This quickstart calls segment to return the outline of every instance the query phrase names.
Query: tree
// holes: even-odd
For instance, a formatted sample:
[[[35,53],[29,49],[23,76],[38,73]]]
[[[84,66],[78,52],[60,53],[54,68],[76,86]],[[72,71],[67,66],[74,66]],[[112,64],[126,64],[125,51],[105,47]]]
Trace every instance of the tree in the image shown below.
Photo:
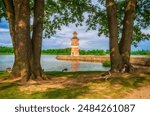
[[[117,17],[117,12],[114,0],[107,0],[106,3],[107,11],[108,25],[110,36],[110,44],[109,42],[110,48],[110,56],[111,66],[111,70],[118,70],[119,68],[119,71],[122,67],[122,62],[121,55],[119,53],[118,38],[118,26],[117,28],[118,24]]]
[[[136,4],[136,0],[126,0],[125,14],[124,18],[123,23],[122,37],[120,42],[118,46],[118,26],[117,15],[116,4],[114,0],[106,0],[107,13],[108,23],[109,30],[110,34],[110,46],[111,66],[112,64],[111,69],[113,71],[119,71],[126,67],[126,70],[130,71],[132,66],[131,65],[129,59],[130,61],[130,50],[133,34],[133,25],[135,14]],[[120,44],[120,48],[119,46]]]
[[[134,21],[135,16],[136,12],[136,8],[137,0],[126,0],[125,12],[124,21],[123,19],[123,24],[122,37],[119,44],[120,49],[120,53],[122,57],[123,63],[123,67],[126,67],[127,72],[132,71],[133,68],[131,64],[130,63],[130,57],[131,45],[133,37]]]
[[[14,49],[15,59],[14,63],[10,77],[14,77],[14,78],[18,77],[22,77],[23,82],[24,81],[27,81],[32,78],[37,79],[43,79],[42,74],[42,70],[40,62],[41,52],[42,39],[43,25],[42,21],[44,14],[44,0],[34,0],[34,7],[33,9],[34,13],[33,20],[34,18],[33,27],[32,37],[30,37],[31,32],[30,31],[30,17],[31,13],[30,8],[30,0],[5,0],[2,2],[4,2],[8,19],[10,30],[10,32],[13,44]]]
[[[83,16],[81,16],[83,12],[81,5],[81,4],[86,3],[81,0],[79,1],[69,1],[63,0],[65,1],[59,0],[58,1],[52,0],[36,0],[32,1],[28,0],[3,0],[3,5],[1,1],[0,4],[0,11],[2,17],[6,12],[7,16],[9,22],[10,32],[14,49],[15,59],[14,63],[10,77],[15,77],[13,78],[22,77],[22,81],[27,81],[32,78],[37,79],[44,79],[42,75],[42,70],[40,62],[41,52],[43,25],[44,23],[45,29],[45,36],[49,37],[50,36],[55,33],[55,29],[60,29],[61,24],[62,25],[68,25],[70,21],[71,22],[80,21],[80,23],[83,19]],[[70,6],[70,12],[72,12],[72,15],[75,15],[74,17],[69,17],[67,18],[68,13],[67,8],[64,9],[64,7],[67,7]],[[34,17],[33,18],[33,29],[30,21],[30,16]],[[75,16],[76,11],[80,11],[77,13],[81,15],[76,15]],[[44,15],[44,5],[45,7],[45,18]],[[54,18],[49,18],[54,15]],[[33,12],[33,16],[31,15]],[[31,34],[31,30],[33,30],[32,32]],[[44,3],[45,1],[46,5]]]
[[[107,14],[108,19],[108,23],[110,35],[110,46],[111,66],[112,64],[111,69],[113,71],[119,71],[123,69],[123,68],[127,68],[124,70],[129,71],[133,70],[132,69],[132,65],[130,63],[130,52],[133,35],[134,20],[136,8],[136,0],[126,0],[125,13],[123,21],[123,24],[122,37],[118,46],[118,26],[117,15],[116,4],[114,0],[106,0]]]
[[[130,54],[131,44],[137,45],[138,42],[150,38],[150,34],[145,33],[141,30],[148,28],[150,23],[150,16],[147,14],[150,13],[149,6],[150,2],[146,0],[122,0],[118,1],[112,0],[99,0],[97,1],[101,4],[97,4],[93,6],[95,9],[92,14],[88,14],[90,18],[87,21],[88,26],[89,24],[89,29],[96,29],[99,31],[99,35],[103,34],[107,36],[108,37],[109,35],[110,43],[110,51],[111,69],[112,71],[119,72],[124,69],[128,72],[132,71],[133,69],[132,65],[130,63]]]

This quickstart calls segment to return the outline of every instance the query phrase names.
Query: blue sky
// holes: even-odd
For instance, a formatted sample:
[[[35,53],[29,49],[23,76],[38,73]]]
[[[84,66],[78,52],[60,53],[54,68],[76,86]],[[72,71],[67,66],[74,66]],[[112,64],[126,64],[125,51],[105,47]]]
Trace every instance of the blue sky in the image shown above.
[[[49,39],[43,39],[43,43],[42,48],[45,49],[65,48],[69,48],[70,46],[70,41],[72,37],[72,34],[75,30],[78,34],[78,38],[80,39],[80,49],[105,49],[103,50],[109,49],[109,39],[104,36],[98,37],[97,35],[97,31],[93,31],[93,30],[86,32],[87,27],[84,25],[80,27],[76,27],[74,24],[70,24],[70,25],[66,27],[67,26],[62,26],[62,30],[60,31],[56,31],[58,32]],[[0,46],[12,46],[11,38],[9,32],[9,28],[8,24],[6,20],[2,19],[0,23]],[[150,50],[150,40],[148,41],[141,42],[138,44],[138,48],[136,48],[132,46],[132,50],[141,50],[143,49]],[[146,30],[147,33],[150,33],[150,30]]]

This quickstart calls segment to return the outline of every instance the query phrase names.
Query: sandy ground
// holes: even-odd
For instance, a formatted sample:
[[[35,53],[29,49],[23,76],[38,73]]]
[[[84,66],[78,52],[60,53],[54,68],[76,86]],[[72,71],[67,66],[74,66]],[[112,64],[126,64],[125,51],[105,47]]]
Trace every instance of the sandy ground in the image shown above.
[[[136,90],[133,90],[133,92],[128,94],[125,98],[130,99],[150,99],[150,86],[145,86],[147,87],[142,87]]]

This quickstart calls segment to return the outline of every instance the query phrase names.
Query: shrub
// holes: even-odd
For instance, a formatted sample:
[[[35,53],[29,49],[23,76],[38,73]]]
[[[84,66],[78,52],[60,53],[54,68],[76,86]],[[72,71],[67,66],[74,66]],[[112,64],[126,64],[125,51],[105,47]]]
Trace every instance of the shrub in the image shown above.
[[[102,66],[106,67],[110,67],[111,66],[110,61],[104,61],[106,62],[102,62]]]

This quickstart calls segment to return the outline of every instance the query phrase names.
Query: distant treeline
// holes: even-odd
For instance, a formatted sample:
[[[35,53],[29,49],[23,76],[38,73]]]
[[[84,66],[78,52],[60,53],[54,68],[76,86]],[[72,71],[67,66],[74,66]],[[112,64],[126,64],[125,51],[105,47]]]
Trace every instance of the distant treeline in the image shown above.
[[[13,48],[12,47],[0,46],[0,54],[13,54],[14,52]]]
[[[45,54],[58,55],[70,55],[71,53],[71,49],[70,48],[67,48],[63,49],[53,49],[43,50],[42,53]],[[80,55],[104,55],[109,54],[109,50],[104,51],[106,50],[80,50]]]
[[[109,50],[80,50],[80,54],[83,55],[105,55],[109,54]]]
[[[136,51],[131,51],[131,54],[134,55],[150,55],[150,50],[140,50]]]
[[[55,55],[67,55],[71,54],[71,52],[70,48],[66,48],[62,49],[52,49],[42,50],[42,54],[46,54]]]
[[[71,53],[71,49],[69,48],[65,48],[63,49],[52,49],[42,50],[42,54],[59,55],[70,55]],[[105,55],[109,54],[109,50],[80,50],[80,54],[83,55]],[[11,47],[0,46],[0,54],[13,54],[13,48]],[[150,50],[140,50],[136,51],[132,51],[131,54],[134,55],[150,55]]]

